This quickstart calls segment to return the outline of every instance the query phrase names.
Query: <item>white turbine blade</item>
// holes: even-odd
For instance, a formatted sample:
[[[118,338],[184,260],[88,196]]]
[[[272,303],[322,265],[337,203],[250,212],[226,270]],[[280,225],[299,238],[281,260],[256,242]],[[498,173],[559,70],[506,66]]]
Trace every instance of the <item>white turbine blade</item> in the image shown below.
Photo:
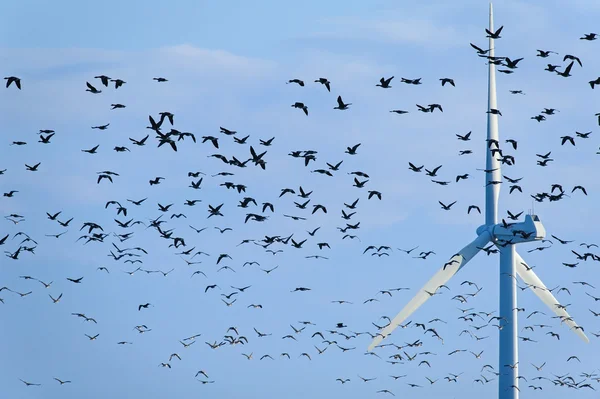
[[[486,187],[485,224],[489,226],[494,225],[498,223],[498,201],[500,188],[500,184],[491,182],[497,182],[501,181],[501,177],[500,162],[497,153],[491,151],[497,149],[491,140],[498,142],[499,138],[498,127],[498,115],[490,113],[490,109],[497,109],[496,86],[496,77],[495,79],[496,65],[488,61],[489,65],[488,76],[488,114],[487,127],[486,170],[491,172],[486,172]],[[489,38],[489,51],[490,61],[495,55],[495,39]],[[490,3],[489,16],[489,29],[492,33],[494,30],[492,5]]]
[[[570,317],[568,313],[564,308],[555,306],[560,304],[558,301],[539,278],[525,262],[521,256],[516,252],[515,256],[517,272],[524,282],[541,300],[545,304],[558,316],[562,317],[564,323],[568,325],[570,329],[574,331],[581,339],[587,343],[589,343],[589,339],[575,321]]]
[[[406,306],[400,312],[375,338],[369,346],[368,351],[370,351],[374,348],[398,326],[432,296],[430,293],[435,293],[439,287],[447,282],[455,274],[467,264],[481,249],[487,245],[490,240],[489,232],[485,231],[469,244],[451,258],[449,262],[432,277]]]

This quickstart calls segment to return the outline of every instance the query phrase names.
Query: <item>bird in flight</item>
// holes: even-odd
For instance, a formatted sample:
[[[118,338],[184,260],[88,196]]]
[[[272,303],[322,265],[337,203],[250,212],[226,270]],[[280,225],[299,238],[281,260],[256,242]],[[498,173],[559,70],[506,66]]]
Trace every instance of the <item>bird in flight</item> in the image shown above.
[[[6,80],[6,88],[8,88],[14,83],[16,87],[20,90],[21,90],[21,79],[17,77],[13,76],[3,78]]]
[[[344,110],[348,109],[348,106],[353,104],[349,103],[344,103],[340,95],[337,99],[338,106],[333,109]]]

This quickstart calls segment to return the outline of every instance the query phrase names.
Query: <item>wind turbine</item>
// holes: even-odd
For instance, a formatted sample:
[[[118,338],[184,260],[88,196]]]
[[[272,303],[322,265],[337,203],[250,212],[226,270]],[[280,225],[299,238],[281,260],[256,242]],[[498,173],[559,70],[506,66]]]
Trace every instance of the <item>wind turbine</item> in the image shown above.
[[[546,233],[538,215],[526,215],[523,222],[510,224],[498,223],[498,202],[501,179],[500,162],[495,156],[494,142],[498,147],[498,115],[489,111],[497,108],[496,95],[495,64],[489,61],[488,92],[487,146],[486,153],[486,187],[485,224],[476,229],[477,238],[451,257],[450,261],[431,278],[415,296],[385,328],[381,330],[367,350],[372,351],[385,338],[435,293],[440,286],[445,284],[460,270],[482,249],[491,242],[499,248],[500,255],[499,280],[499,361],[498,366],[499,378],[498,395],[499,399],[517,399],[519,395],[518,364],[517,293],[516,274],[567,326],[588,344],[590,340],[558,301],[516,251],[515,244],[542,240]],[[492,4],[490,2],[489,15],[489,31],[494,32]],[[494,57],[494,38],[489,37],[489,56]]]

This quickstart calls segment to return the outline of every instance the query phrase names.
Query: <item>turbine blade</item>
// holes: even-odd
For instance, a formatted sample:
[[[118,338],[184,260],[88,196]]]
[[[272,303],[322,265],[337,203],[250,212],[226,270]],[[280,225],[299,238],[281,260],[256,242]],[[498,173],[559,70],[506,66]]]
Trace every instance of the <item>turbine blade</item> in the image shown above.
[[[432,277],[415,296],[376,337],[369,346],[368,351],[370,351],[380,344],[383,339],[393,332],[395,328],[399,325],[420,307],[424,303],[431,297],[430,293],[436,292],[439,287],[449,281],[451,277],[461,269],[484,247],[490,242],[490,236],[488,231],[485,231],[480,235],[471,243],[466,246],[451,258],[449,262]]]
[[[565,309],[555,306],[560,304],[558,301],[534,272],[529,268],[520,255],[516,252],[515,256],[517,272],[525,284],[527,284],[540,299],[545,304],[557,315],[564,318],[564,323],[568,325],[570,329],[574,331],[584,342],[589,343],[589,339],[573,319],[571,319],[568,313]]]
[[[488,114],[487,127],[486,170],[491,172],[486,172],[486,188],[485,224],[489,226],[494,225],[498,223],[498,201],[500,188],[500,184],[490,184],[491,181],[501,181],[501,176],[500,163],[495,152],[496,146],[493,142],[498,143],[499,138],[498,127],[498,119],[499,115],[490,113],[490,109],[498,109],[497,105],[496,90],[496,65],[492,62],[488,62],[489,66],[488,75]],[[489,37],[489,55],[492,61],[495,54],[495,40]],[[491,4],[489,17],[490,31],[493,31],[493,14]]]

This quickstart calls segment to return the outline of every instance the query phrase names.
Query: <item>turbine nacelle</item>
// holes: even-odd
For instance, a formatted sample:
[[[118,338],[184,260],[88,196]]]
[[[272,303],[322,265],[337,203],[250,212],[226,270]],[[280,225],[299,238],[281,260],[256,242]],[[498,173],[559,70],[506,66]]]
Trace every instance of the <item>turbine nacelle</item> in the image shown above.
[[[490,233],[498,245],[506,245],[506,243],[514,244],[526,242],[538,241],[544,239],[546,235],[545,229],[538,216],[536,215],[526,215],[524,222],[509,224],[508,225],[500,224],[493,226]]]
[[[523,222],[506,224],[498,224],[490,226],[486,225],[479,226],[476,231],[478,236],[485,232],[488,232],[492,238],[492,242],[493,242],[500,246],[504,246],[508,244],[515,244],[543,240],[546,235],[546,231],[538,216],[527,214]]]

